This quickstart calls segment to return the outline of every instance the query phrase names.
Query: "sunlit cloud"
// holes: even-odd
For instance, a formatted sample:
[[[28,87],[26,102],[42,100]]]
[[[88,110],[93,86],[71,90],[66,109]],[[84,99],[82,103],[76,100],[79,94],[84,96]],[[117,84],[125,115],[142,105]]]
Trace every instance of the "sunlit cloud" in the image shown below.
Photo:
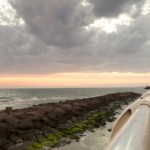
[[[117,27],[118,25],[123,26],[121,25],[129,26],[131,24],[132,20],[132,18],[125,14],[120,14],[118,18],[111,19],[107,18],[103,18],[95,20],[93,23],[87,26],[85,26],[85,29],[90,30],[95,28],[98,29],[105,31],[107,33],[117,32]]]
[[[90,5],[90,4],[87,0],[83,0],[81,3],[82,6],[86,7]]]
[[[13,9],[13,8],[7,0],[1,0],[0,3],[0,25],[6,26],[19,25],[24,25],[25,23],[23,19],[21,18],[16,17],[17,15],[17,13],[15,9]]]
[[[141,11],[142,15],[146,15],[150,13],[150,0],[146,0],[146,2],[142,9],[142,13]]]

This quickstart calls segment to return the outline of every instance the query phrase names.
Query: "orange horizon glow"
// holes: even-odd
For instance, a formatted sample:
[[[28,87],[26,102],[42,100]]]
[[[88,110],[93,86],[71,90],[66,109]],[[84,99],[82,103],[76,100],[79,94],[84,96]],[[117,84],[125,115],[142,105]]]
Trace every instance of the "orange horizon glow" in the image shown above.
[[[75,87],[126,87],[143,86],[148,85],[150,82],[150,72],[148,73],[133,73],[129,72],[125,73],[114,72],[108,73],[110,72],[98,73],[94,72],[96,73],[63,73],[44,75],[0,75],[0,88],[48,88]]]

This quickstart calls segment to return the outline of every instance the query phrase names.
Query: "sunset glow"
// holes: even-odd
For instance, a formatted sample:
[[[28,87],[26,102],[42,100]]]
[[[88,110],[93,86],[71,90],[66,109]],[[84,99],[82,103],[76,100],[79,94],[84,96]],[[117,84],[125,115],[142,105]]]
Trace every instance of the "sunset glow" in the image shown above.
[[[36,75],[38,76],[30,75],[20,75],[22,76],[13,75],[12,77],[8,76],[5,77],[1,76],[0,79],[0,87],[3,88],[18,88],[20,87],[25,88],[29,87],[30,88],[36,87],[43,88],[47,88],[56,87],[54,88],[63,87],[121,87],[140,86],[144,86],[150,83],[150,73],[122,73],[114,72],[110,73],[104,72],[106,73],[70,73],[46,75]]]

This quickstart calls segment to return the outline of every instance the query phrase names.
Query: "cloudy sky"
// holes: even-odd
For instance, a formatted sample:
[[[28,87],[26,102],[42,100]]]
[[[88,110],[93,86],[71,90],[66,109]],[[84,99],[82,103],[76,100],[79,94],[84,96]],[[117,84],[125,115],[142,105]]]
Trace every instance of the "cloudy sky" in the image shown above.
[[[150,0],[0,0],[0,88],[11,87],[83,87],[124,86],[138,86],[150,84],[150,8]]]

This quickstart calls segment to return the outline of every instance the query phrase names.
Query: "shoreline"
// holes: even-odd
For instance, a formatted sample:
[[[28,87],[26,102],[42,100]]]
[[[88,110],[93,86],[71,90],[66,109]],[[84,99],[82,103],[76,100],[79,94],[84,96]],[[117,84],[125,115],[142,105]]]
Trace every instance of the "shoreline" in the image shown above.
[[[0,148],[4,150],[20,150],[27,149],[27,146],[32,144],[35,141],[40,138],[45,137],[49,134],[57,132],[61,129],[66,128],[66,129],[71,127],[71,126],[80,122],[84,119],[89,117],[95,113],[95,112],[100,111],[98,112],[104,111],[105,107],[108,106],[113,103],[117,109],[118,106],[119,108],[122,103],[128,103],[128,102],[137,98],[141,95],[140,94],[129,92],[125,92],[127,93],[122,93],[108,94],[104,96],[94,97],[90,98],[80,99],[56,103],[42,104],[28,108],[12,110],[10,107],[6,108],[4,111],[0,111]],[[99,123],[95,126],[104,125],[105,125],[104,121]]]

